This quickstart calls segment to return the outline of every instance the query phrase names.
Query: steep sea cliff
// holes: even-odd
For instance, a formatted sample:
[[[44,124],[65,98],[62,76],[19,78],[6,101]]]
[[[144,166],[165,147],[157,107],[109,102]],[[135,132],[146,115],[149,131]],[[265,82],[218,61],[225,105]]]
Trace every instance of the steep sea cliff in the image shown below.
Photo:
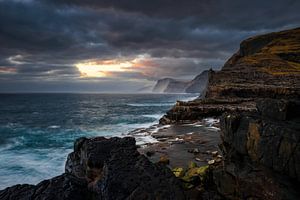
[[[65,173],[52,179],[43,181],[37,185],[17,185],[0,191],[0,199],[153,199],[271,199],[299,199],[300,195],[298,189],[300,178],[300,115],[300,28],[291,30],[268,34],[247,39],[241,43],[240,50],[227,61],[221,71],[210,74],[208,86],[206,90],[205,98],[187,102],[178,102],[160,121],[161,125],[171,124],[169,126],[189,124],[200,125],[201,120],[208,117],[215,117],[220,119],[220,151],[206,153],[212,155],[207,165],[198,166],[191,162],[187,169],[179,168],[169,170],[170,159],[161,156],[159,162],[151,162],[148,158],[155,152],[147,151],[141,154],[136,147],[134,139],[129,137],[108,139],[101,137],[89,139],[85,138],[80,138],[75,141],[74,150],[68,157]],[[196,142],[197,137],[193,137],[193,133],[186,133],[181,138],[175,139],[174,144],[185,142]],[[201,149],[195,148],[190,151],[196,155],[203,153]],[[188,150],[183,148],[182,154]],[[196,145],[201,145],[200,139]],[[176,153],[181,154],[177,148]]]
[[[300,150],[299,146],[300,136],[300,104],[299,100],[300,88],[300,28],[297,29],[268,34],[247,39],[241,43],[240,50],[227,61],[221,71],[211,74],[205,98],[189,102],[179,102],[159,121],[163,124],[176,123],[182,123],[190,121],[197,121],[205,117],[219,117],[221,121],[220,125],[221,131],[221,143],[220,148],[225,159],[222,165],[213,170],[213,179],[219,193],[224,197],[231,199],[299,199],[299,193],[298,189],[300,169]]]

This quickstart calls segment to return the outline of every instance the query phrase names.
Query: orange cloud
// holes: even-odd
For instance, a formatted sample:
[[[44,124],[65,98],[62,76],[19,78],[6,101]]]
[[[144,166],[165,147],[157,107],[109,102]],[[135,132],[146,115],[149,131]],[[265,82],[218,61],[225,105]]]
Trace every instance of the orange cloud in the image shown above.
[[[8,74],[15,73],[16,73],[16,69],[11,67],[8,67],[0,66],[0,73]]]

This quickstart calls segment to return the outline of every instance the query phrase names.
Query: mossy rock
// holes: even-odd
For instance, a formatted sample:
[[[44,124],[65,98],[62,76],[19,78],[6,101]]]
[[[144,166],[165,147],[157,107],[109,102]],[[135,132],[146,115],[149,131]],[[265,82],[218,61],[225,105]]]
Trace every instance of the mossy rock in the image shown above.
[[[192,168],[187,171],[186,174],[188,176],[205,176],[208,171],[209,167],[208,165],[205,166]]]
[[[180,178],[180,179],[183,183],[183,187],[188,190],[195,187],[203,187],[203,185],[205,182],[208,176],[209,169],[209,165],[204,166],[200,167],[194,167],[195,165],[191,163],[190,163],[189,167],[193,167],[194,168],[189,168],[184,175],[184,171],[183,168],[175,168],[172,170],[176,177]]]
[[[161,156],[158,162],[159,163],[166,165],[167,165],[171,162],[170,161],[168,157],[164,155],[165,156]]]
[[[199,177],[197,176],[190,176],[186,174],[186,175],[181,178],[182,181],[185,182],[192,183],[199,182]]]
[[[187,182],[183,183],[183,188],[187,190],[190,189],[191,189],[195,187],[196,186],[190,183],[185,183]]]
[[[190,169],[198,167],[197,166],[197,164],[195,162],[191,161],[189,164],[188,168]]]
[[[175,176],[179,178],[184,176],[185,175],[185,171],[184,168],[180,167],[176,167],[178,168],[173,168],[172,172],[173,172]]]

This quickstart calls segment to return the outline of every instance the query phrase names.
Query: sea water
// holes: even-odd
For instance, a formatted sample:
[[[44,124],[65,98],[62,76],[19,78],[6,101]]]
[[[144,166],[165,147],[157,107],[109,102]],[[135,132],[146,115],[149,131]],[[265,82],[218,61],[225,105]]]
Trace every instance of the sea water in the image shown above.
[[[59,175],[64,172],[64,166],[68,153],[72,152],[73,143],[76,138],[84,136],[86,137],[103,136],[123,136],[132,131],[138,128],[145,128],[157,123],[159,118],[178,100],[190,100],[196,98],[196,94],[0,94],[0,189],[19,183],[23,183],[36,184],[42,180],[50,178]],[[154,139],[146,135],[143,139],[139,138],[139,142],[150,142]]]

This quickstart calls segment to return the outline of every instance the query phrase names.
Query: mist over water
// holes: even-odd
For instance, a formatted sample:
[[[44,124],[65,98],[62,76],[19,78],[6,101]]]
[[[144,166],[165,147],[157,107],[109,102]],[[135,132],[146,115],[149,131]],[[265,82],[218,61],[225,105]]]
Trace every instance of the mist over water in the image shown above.
[[[19,183],[26,183],[35,184],[42,180],[58,175],[64,172],[64,164],[68,153],[72,151],[74,140],[79,137],[108,136],[122,136],[137,128],[147,127],[158,122],[158,119],[178,100],[190,100],[197,97],[195,94],[0,94],[0,189]]]

